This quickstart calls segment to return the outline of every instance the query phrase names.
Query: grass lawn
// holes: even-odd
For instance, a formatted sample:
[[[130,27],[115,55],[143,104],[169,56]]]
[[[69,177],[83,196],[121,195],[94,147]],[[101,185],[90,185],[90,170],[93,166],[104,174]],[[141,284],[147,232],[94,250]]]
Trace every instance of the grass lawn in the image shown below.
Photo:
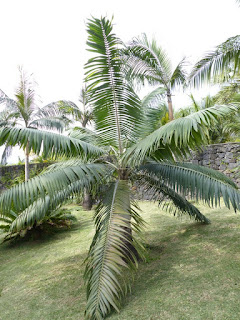
[[[148,222],[148,227],[145,232],[145,241],[148,247],[147,262],[141,262],[131,292],[126,299],[125,304],[120,314],[112,314],[108,319],[115,320],[129,320],[133,319],[142,320],[240,320],[240,215],[223,208],[214,210],[206,207],[200,208],[212,221],[212,225],[202,225],[186,218],[176,218],[158,209],[157,204],[146,202],[140,202],[143,217]],[[23,242],[13,245],[5,243],[0,246],[0,320],[64,320],[68,319],[79,320],[84,319],[83,315],[85,304],[85,289],[83,279],[84,268],[83,263],[86,257],[89,245],[93,235],[92,213],[82,211],[81,207],[71,205],[72,209],[79,222],[69,231],[60,230],[47,238],[30,242]]]

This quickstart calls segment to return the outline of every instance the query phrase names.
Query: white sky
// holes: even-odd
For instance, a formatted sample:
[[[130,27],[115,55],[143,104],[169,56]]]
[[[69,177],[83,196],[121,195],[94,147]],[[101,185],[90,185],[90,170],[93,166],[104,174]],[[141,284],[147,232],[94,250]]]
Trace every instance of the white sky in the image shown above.
[[[114,15],[115,32],[125,43],[144,32],[150,37],[154,36],[158,42],[168,53],[174,66],[186,55],[192,63],[198,60],[205,52],[210,50],[230,37],[240,34],[240,9],[234,0],[161,0],[155,1],[151,0],[142,2],[134,0],[100,0],[83,1],[77,0],[0,0],[1,15],[0,22],[1,42],[0,57],[0,88],[8,95],[12,97],[19,78],[17,66],[22,65],[29,73],[33,73],[35,79],[39,85],[38,91],[44,104],[61,99],[71,100],[77,103],[83,80],[83,66],[89,56],[86,50],[86,28],[85,24],[88,18]],[[188,101],[181,96],[175,96],[174,104],[176,109]],[[205,88],[204,95],[208,93]]]

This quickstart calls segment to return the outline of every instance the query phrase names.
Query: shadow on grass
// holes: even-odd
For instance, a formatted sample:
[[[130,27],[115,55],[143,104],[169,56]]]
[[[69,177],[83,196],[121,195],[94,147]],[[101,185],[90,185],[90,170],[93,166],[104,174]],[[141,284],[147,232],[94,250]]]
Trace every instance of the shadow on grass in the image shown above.
[[[12,239],[0,243],[1,250],[20,247],[24,246],[26,247],[36,245],[46,244],[53,241],[61,239],[62,240],[69,237],[74,233],[83,231],[90,228],[93,224],[91,219],[82,220],[84,221],[79,221],[75,222],[70,226],[62,226],[50,225],[44,226],[40,225],[40,227],[34,228],[28,231],[24,237],[18,236]]]

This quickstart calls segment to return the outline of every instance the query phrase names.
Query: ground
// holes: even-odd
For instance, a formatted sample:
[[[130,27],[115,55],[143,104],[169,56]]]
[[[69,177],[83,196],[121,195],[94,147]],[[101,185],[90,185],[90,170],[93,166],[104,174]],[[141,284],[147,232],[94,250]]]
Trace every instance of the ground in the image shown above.
[[[130,293],[127,298],[120,314],[112,314],[108,319],[116,320],[240,320],[239,298],[240,294],[240,252],[239,248],[240,226],[240,215],[230,211],[225,208],[211,209],[201,206],[201,210],[211,219],[212,225],[202,225],[186,218],[177,218],[160,210],[157,205],[147,202],[140,202],[143,216],[147,223],[147,227],[144,233],[144,240],[147,246],[147,262],[141,262]],[[86,257],[90,242],[93,235],[92,212],[84,212],[79,206],[71,205],[72,210],[78,219],[78,223],[70,230],[61,230],[45,238],[11,245],[7,243],[0,245],[0,320],[82,320],[85,306],[85,288],[83,278],[84,267],[83,262]]]

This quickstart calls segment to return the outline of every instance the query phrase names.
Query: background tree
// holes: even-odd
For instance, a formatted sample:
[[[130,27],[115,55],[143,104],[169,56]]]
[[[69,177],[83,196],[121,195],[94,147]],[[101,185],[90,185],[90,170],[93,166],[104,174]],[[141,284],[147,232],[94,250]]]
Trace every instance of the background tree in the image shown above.
[[[28,76],[21,67],[19,68],[20,74],[20,82],[18,87],[15,93],[15,100],[11,99],[0,89],[0,104],[4,104],[5,108],[0,115],[0,125],[7,127],[15,127],[23,126],[26,128],[32,128],[36,129],[38,128],[55,129],[59,131],[62,131],[65,125],[63,118],[58,117],[53,105],[54,104],[50,104],[42,108],[38,108],[36,101],[35,83],[32,79],[32,76]],[[28,143],[24,146],[25,154],[25,180],[27,181],[29,178],[29,148]],[[2,163],[6,162],[6,159],[10,152],[11,148],[11,144],[7,144],[4,152],[2,158]]]
[[[240,70],[240,36],[238,35],[228,39],[224,42],[216,47],[216,49],[212,51],[207,53],[202,59],[195,64],[190,74],[190,83],[196,87],[198,87],[205,83],[209,83],[210,82],[215,83],[219,83],[228,82],[232,78],[239,74]]]
[[[68,136],[27,128],[0,128],[0,144],[9,143],[13,145],[20,143],[36,153],[65,155],[71,159],[51,165],[43,174],[7,191],[0,196],[0,211],[2,219],[8,224],[10,233],[17,233],[23,229],[30,228],[36,223],[42,220],[47,212],[54,211],[56,207],[77,193],[86,189],[90,191],[95,190],[99,191],[99,201],[94,216],[96,231],[88,255],[85,275],[87,283],[87,303],[85,315],[87,319],[104,319],[112,309],[119,310],[121,301],[129,286],[125,276],[126,270],[135,271],[138,265],[137,257],[143,257],[143,247],[137,236],[141,230],[143,222],[138,212],[138,208],[131,194],[131,186],[135,181],[146,190],[152,190],[154,200],[160,201],[164,196],[174,208],[174,212],[188,214],[197,220],[206,223],[210,222],[193,204],[186,199],[186,195],[197,198],[212,206],[220,204],[221,195],[227,207],[233,206],[234,210],[240,209],[240,194],[235,184],[227,177],[211,169],[197,166],[192,164],[178,162],[191,150],[206,143],[207,127],[217,122],[218,118],[236,110],[235,106],[220,106],[201,110],[184,118],[179,118],[164,125],[147,135],[143,129],[147,124],[148,119],[143,111],[141,102],[127,81],[123,69],[121,51],[121,41],[112,33],[112,22],[105,18],[98,19],[92,18],[87,25],[89,50],[96,55],[86,63],[86,80],[92,93],[91,101],[95,123],[95,132],[91,133],[92,143]]]
[[[171,63],[165,51],[159,46],[157,44],[155,40],[150,41],[144,33],[142,38],[138,38],[134,39],[128,48],[128,50],[124,51],[126,58],[127,65],[129,69],[128,73],[130,77],[137,80],[143,84],[145,80],[149,85],[159,86],[165,89],[165,93],[167,97],[168,110],[169,114],[169,121],[173,120],[172,92],[175,88],[180,86],[184,86],[186,81],[186,73],[184,70],[185,62],[185,58],[180,62],[175,69],[172,69]]]

